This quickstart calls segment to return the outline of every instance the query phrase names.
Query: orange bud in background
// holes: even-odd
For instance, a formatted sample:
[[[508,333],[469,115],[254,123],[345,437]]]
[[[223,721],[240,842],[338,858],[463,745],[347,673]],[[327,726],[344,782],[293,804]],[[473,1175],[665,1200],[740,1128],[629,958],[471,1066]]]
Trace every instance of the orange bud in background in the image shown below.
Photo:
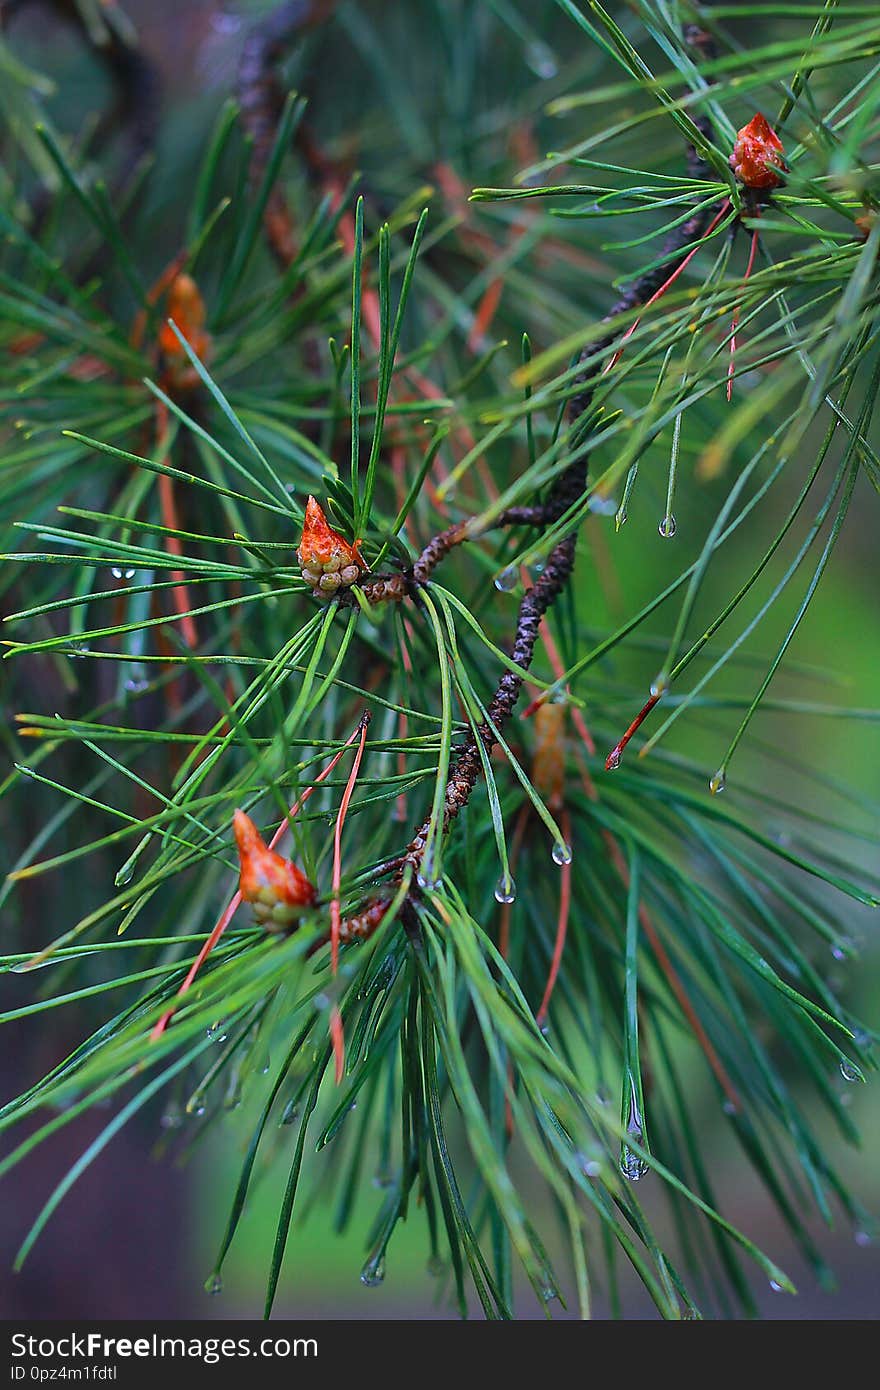
[[[739,130],[729,162],[740,182],[750,189],[760,190],[776,188],[782,181],[778,171],[785,168],[782,143],[762,113],[757,113],[747,125]]]
[[[169,289],[166,306],[166,316],[174,321],[179,331],[194,352],[203,362],[209,360],[212,346],[211,337],[205,330],[206,313],[204,301],[194,280],[188,274],[179,274],[174,278]],[[167,322],[161,325],[159,332],[159,343],[165,362],[167,376],[171,385],[178,390],[193,390],[199,383],[199,378],[172,328]]]
[[[535,744],[531,779],[534,786],[544,799],[548,807],[554,811],[561,809],[564,802],[565,758],[565,708],[564,704],[548,701],[538,705],[534,712]]]
[[[272,850],[266,845],[250,817],[239,809],[235,811],[233,826],[241,865],[239,887],[242,899],[253,907],[255,919],[270,931],[287,931],[314,902],[317,896],[315,887],[295,865]]]
[[[318,597],[329,598],[340,589],[351,586],[366,566],[358,551],[357,544],[352,545],[328,524],[324,511],[314,497],[309,496],[306,507],[302,537],[297,553],[303,577]]]

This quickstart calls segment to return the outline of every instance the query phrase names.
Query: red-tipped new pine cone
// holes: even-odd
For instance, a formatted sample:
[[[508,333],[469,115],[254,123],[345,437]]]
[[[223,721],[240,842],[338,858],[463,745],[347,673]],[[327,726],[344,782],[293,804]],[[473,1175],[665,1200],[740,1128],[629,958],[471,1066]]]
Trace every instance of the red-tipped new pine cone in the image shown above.
[[[195,282],[187,273],[175,276],[169,290],[166,307],[167,317],[173,320],[181,334],[201,361],[206,362],[210,359],[212,342],[204,327],[206,318],[205,303]],[[179,390],[192,390],[199,384],[200,378],[190,362],[179,340],[168,323],[163,323],[159,331],[159,344],[163,355],[167,377],[172,386]]]
[[[357,544],[351,545],[328,524],[324,511],[314,497],[309,496],[306,507],[302,537],[297,553],[303,577],[318,597],[329,598],[340,589],[352,585],[366,567],[358,551]]]
[[[251,818],[239,809],[234,814],[234,831],[240,859],[240,891],[242,899],[252,906],[256,920],[270,931],[287,931],[314,902],[317,896],[315,886],[295,865],[266,846]]]
[[[759,190],[775,188],[781,183],[780,170],[785,168],[782,143],[762,113],[757,113],[749,123],[738,132],[730,162],[737,178],[748,188]]]

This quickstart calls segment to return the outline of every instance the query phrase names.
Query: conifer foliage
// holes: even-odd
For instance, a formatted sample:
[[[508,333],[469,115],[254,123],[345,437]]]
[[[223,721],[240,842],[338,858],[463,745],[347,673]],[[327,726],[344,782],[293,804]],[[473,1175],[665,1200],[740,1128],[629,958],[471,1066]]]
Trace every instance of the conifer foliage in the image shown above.
[[[165,138],[157,66],[123,10],[82,0],[53,7],[86,65],[104,71],[108,111],[65,125],[63,80],[35,59],[26,0],[3,5],[2,363],[5,668],[16,720],[2,792],[16,857],[2,890],[4,969],[15,973],[15,1002],[0,1022],[78,1008],[82,1041],[0,1110],[10,1141],[0,1175],[78,1113],[109,1101],[107,1125],[34,1216],[19,1264],[122,1124],[154,1104],[182,1155],[210,1125],[223,1125],[245,1153],[207,1285],[217,1290],[257,1179],[278,1187],[277,1237],[267,1253],[266,1316],[311,1188],[346,1227],[358,1207],[373,1210],[362,1282],[392,1279],[398,1225],[416,1223],[452,1306],[508,1319],[527,1306],[618,1309],[618,1267],[628,1261],[663,1318],[751,1315],[756,1275],[794,1293],[780,1262],[794,1248],[823,1284],[830,1280],[811,1217],[870,1231],[870,1217],[825,1150],[817,1116],[860,1141],[841,1087],[871,1079],[876,1038],[827,967],[858,954],[851,921],[878,908],[866,828],[877,809],[838,782],[832,834],[827,774],[801,765],[805,795],[784,797],[785,758],[754,716],[842,715],[788,651],[845,531],[854,500],[880,488],[875,411],[879,369],[876,7],[830,3],[779,7],[597,2],[297,0],[247,7],[197,159]],[[741,1229],[703,1154],[706,1117],[767,1190],[791,1239],[783,1252]],[[662,559],[626,552],[648,583],[618,591],[616,548],[646,512]],[[762,777],[747,775],[749,745],[761,749]]]

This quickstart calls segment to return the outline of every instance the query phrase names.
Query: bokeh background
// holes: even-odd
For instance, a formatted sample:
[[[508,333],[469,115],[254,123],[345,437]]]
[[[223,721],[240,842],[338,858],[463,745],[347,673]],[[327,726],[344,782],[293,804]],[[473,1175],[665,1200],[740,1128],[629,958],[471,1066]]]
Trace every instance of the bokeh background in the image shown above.
[[[259,1317],[284,1165],[264,1171],[237,1239],[221,1296],[212,1298],[202,1290],[233,1191],[248,1129],[240,1112],[232,1112],[180,1161],[179,1131],[165,1102],[140,1115],[87,1172],[62,1205],[20,1274],[10,1273],[15,1250],[51,1187],[107,1120],[102,1112],[83,1117],[35,1152],[0,1185],[0,1317],[15,1318]],[[340,6],[338,18],[289,65],[291,81],[307,91],[323,138],[363,167],[366,182],[414,179],[442,156],[468,184],[509,183],[520,164],[486,55],[511,42],[510,11],[520,17],[527,35],[510,112],[531,112],[531,136],[539,150],[560,147],[583,131],[573,116],[551,122],[542,112],[547,99],[582,83],[596,67],[556,5],[537,0],[482,5],[489,43],[467,99],[483,93],[487,120],[468,142],[450,150],[448,113],[457,98],[444,75],[442,49],[431,64],[429,44],[408,44],[412,24],[432,25],[432,4],[362,0]],[[823,809],[814,785],[798,772],[805,765],[838,778],[868,799],[877,796],[880,753],[878,706],[877,499],[865,490],[790,655],[792,660],[835,672],[834,701],[866,714],[848,720],[759,714],[736,772]],[[163,76],[163,117],[156,169],[141,194],[140,218],[152,228],[167,226],[167,242],[154,248],[157,264],[173,251],[179,206],[220,105],[229,93],[246,27],[272,6],[211,3],[207,0],[127,0],[126,7]],[[446,1281],[427,1270],[422,1228],[416,1216],[392,1242],[384,1284],[369,1289],[358,1280],[373,1203],[368,1189],[351,1230],[341,1239],[333,1232],[333,1211],[316,1202],[294,1226],[275,1316],[422,1318],[454,1316]],[[696,1063],[686,1076],[697,1098],[705,1091],[704,1143],[725,1212],[791,1273],[801,1297],[788,1300],[756,1279],[757,1299],[766,1318],[873,1319],[880,1309],[880,1251],[868,1232],[813,1230],[837,1277],[837,1290],[820,1289],[800,1261],[769,1202],[714,1119],[717,1108],[706,1077]],[[695,556],[722,493],[711,485],[687,490],[677,509],[679,529],[674,548],[657,538],[666,477],[662,459],[655,473],[645,466],[639,498],[619,536],[610,517],[591,517],[585,542],[595,560],[577,576],[593,592],[597,626],[634,610]],[[77,34],[47,5],[34,4],[16,22],[12,46],[22,57],[58,80],[52,113],[69,130],[106,99],[106,79]],[[0,1099],[15,1094],[71,1049],[94,1017],[72,1007],[7,1027],[0,1048]],[[880,1085],[850,1086],[839,1082],[865,1140],[861,1151],[849,1150],[832,1132],[822,1136],[830,1154],[872,1212],[880,1211]],[[871,915],[853,906],[851,935],[861,946],[857,961],[829,961],[854,1009],[876,1028],[880,1022],[880,948]],[[27,947],[45,941],[68,887],[43,885],[3,926]],[[709,599],[727,593],[751,553],[749,534],[740,534],[712,566]],[[731,730],[721,711],[715,736],[704,720],[697,733],[683,720],[676,735],[712,767]],[[394,79],[383,82],[360,15],[386,25]],[[559,333],[570,330],[607,287],[575,286]],[[787,608],[763,625],[751,649],[770,653],[785,631]],[[827,688],[782,673],[777,693],[819,700]],[[631,1317],[655,1315],[644,1294],[622,1271],[625,1309]],[[8,856],[35,831],[25,806],[22,824],[7,825],[3,837]],[[0,1007],[23,1002],[22,977],[0,977]],[[665,1218],[646,1177],[641,1194],[662,1235]],[[412,137],[389,175],[389,153],[404,122]],[[590,250],[591,223],[566,234]],[[526,1292],[519,1310],[524,1318],[544,1315]],[[867,810],[858,828],[876,837],[880,824]],[[505,290],[507,314],[515,319],[515,276]],[[788,754],[786,771],[765,754],[770,745]],[[863,866],[877,873],[877,852],[867,843]],[[608,1312],[601,1284],[596,1289],[596,1312]],[[751,691],[748,673],[739,675],[742,694]],[[765,13],[762,29],[785,22]],[[536,273],[527,260],[519,273]]]

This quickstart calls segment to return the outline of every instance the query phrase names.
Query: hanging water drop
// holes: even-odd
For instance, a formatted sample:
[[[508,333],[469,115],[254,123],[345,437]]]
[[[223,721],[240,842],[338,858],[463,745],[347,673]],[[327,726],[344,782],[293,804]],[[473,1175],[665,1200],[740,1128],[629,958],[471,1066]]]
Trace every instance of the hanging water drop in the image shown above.
[[[360,1276],[361,1282],[367,1287],[376,1287],[384,1281],[385,1275],[385,1266],[384,1253],[373,1256],[365,1263]]]
[[[628,514],[625,507],[620,507],[615,516],[615,528],[619,531],[626,522],[628,518]]]
[[[853,941],[847,937],[841,937],[838,941],[831,946],[831,954],[836,961],[843,961],[852,953],[854,946]]]
[[[518,572],[515,566],[508,566],[497,575],[494,580],[495,588],[502,592],[510,592],[516,587],[518,580]]]
[[[730,1117],[735,1116],[738,1112],[737,1107],[731,1099],[726,1099],[722,1104],[722,1110],[724,1114]]]
[[[658,532],[661,537],[665,539],[670,539],[675,536],[677,527],[675,518],[672,513],[669,513],[662,518],[658,526]]]
[[[222,1033],[223,1025],[222,1021],[216,1021],[210,1025],[206,1030],[206,1035],[210,1040],[223,1043],[226,1039],[226,1034]]]
[[[182,1126],[183,1120],[183,1115],[179,1106],[172,1103],[162,1115],[160,1119],[160,1126],[164,1129],[176,1129]]]
[[[433,1255],[428,1260],[426,1266],[427,1273],[432,1277],[438,1278],[444,1275],[446,1270],[446,1265],[444,1260],[438,1255]]]
[[[216,1296],[223,1292],[223,1282],[221,1274],[214,1272],[207,1280],[205,1284],[205,1289],[208,1294],[212,1296]]]
[[[576,1157],[582,1172],[587,1178],[596,1178],[600,1176],[602,1170],[600,1161],[586,1157],[583,1153],[578,1153]]]
[[[864,1248],[869,1247],[873,1242],[873,1238],[870,1232],[861,1229],[854,1232],[854,1240],[857,1246]]]
[[[860,1071],[858,1067],[848,1059],[843,1059],[840,1064],[840,1073],[844,1080],[852,1083],[863,1079]]]
[[[299,1114],[299,1107],[295,1100],[290,1100],[286,1105],[283,1111],[281,1119],[281,1125],[292,1125],[297,1119]]]
[[[114,885],[117,887],[123,887],[130,883],[134,876],[134,862],[130,859],[123,864],[114,877]]]
[[[420,888],[425,891],[434,891],[439,888],[442,880],[423,868],[417,875],[417,883]]]
[[[618,509],[618,504],[616,499],[607,496],[598,492],[594,492],[589,498],[587,504],[588,508],[594,515],[601,516],[616,516]]]
[[[726,780],[724,768],[717,770],[709,780],[709,787],[710,791],[714,796],[723,793],[726,788]]]
[[[649,694],[652,698],[657,699],[665,693],[668,687],[668,680],[665,673],[660,672],[650,686]]]
[[[516,897],[516,883],[509,874],[501,876],[496,884],[494,891],[494,896],[497,902],[504,904],[509,904],[514,902]]]
[[[769,1282],[770,1289],[774,1292],[781,1292],[783,1286],[778,1282],[772,1279]]]
[[[239,1078],[236,1076],[231,1080],[223,1101],[224,1108],[228,1111],[232,1111],[240,1107],[242,1100],[242,1084]]]
[[[558,866],[566,866],[572,863],[572,852],[569,846],[565,842],[561,841],[554,844],[551,851],[551,856],[554,863]]]
[[[136,572],[136,568],[123,568],[116,566],[111,568],[111,576],[117,580],[129,580],[135,577]]]
[[[147,679],[143,677],[130,677],[124,683],[124,687],[127,692],[131,694],[138,695],[144,693],[148,688],[149,683]]]
[[[628,1181],[637,1182],[649,1171],[649,1167],[641,1157],[627,1146],[622,1147],[619,1163],[619,1167],[622,1174]]]
[[[556,76],[558,72],[558,63],[552,51],[547,44],[540,40],[535,40],[528,45],[525,51],[525,59],[530,69],[541,79],[548,80]]]
[[[633,1077],[629,1075],[629,1106],[626,1130],[634,1142],[644,1146],[645,1142],[643,1122],[639,1107],[635,1083]],[[649,1164],[625,1143],[621,1147],[619,1167],[624,1177],[633,1182],[638,1181],[649,1171]]]

